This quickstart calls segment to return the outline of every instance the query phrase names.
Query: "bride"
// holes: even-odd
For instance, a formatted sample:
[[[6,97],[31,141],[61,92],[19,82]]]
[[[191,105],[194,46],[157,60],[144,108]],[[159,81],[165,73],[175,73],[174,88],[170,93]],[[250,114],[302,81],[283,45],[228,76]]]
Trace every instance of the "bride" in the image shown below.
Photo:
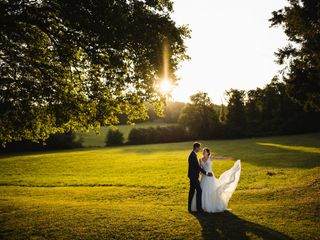
[[[205,212],[221,212],[227,209],[228,203],[231,197],[237,186],[240,177],[241,167],[241,163],[238,159],[234,164],[232,168],[226,171],[217,179],[212,171],[212,157],[210,154],[210,148],[203,148],[203,156],[200,161],[200,165],[204,171],[213,173],[213,177],[207,176],[202,174],[200,184],[202,191],[202,198],[201,196],[202,207]],[[194,194],[192,201],[191,207],[191,211],[197,211],[196,204],[196,194]]]

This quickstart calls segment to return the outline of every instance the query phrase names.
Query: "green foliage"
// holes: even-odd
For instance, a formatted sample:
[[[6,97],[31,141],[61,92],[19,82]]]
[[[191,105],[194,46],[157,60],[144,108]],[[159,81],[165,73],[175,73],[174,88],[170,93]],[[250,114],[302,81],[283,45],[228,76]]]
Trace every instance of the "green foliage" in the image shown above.
[[[276,54],[278,63],[285,66],[283,72],[284,79],[286,83],[286,89],[291,97],[305,107],[305,109],[314,109],[320,112],[320,27],[320,0],[289,0],[289,6],[287,6],[282,9],[273,12],[273,16],[270,20],[271,22],[271,26],[281,26],[288,37],[289,41],[288,45],[279,50]]]
[[[190,133],[193,138],[210,139],[221,136],[221,123],[219,122],[219,118],[214,106],[209,97],[207,93],[201,92],[194,95],[190,96],[191,102],[186,105],[181,114],[179,121],[179,123],[187,129]]]
[[[163,120],[168,123],[177,123],[182,112],[186,104],[182,102],[168,102],[164,108],[164,115]]]
[[[0,230],[4,239],[29,239],[33,238],[58,239],[224,239],[319,239],[319,190],[320,134],[304,135],[234,140],[212,141],[201,142],[203,146],[209,146],[215,156],[223,156],[227,158],[223,160],[217,159],[213,160],[213,170],[216,176],[230,168],[235,161],[229,158],[242,159],[242,170],[239,184],[229,204],[230,212],[200,216],[191,215],[187,211],[188,180],[186,175],[187,171],[187,157],[193,142],[131,146],[45,153],[1,157],[0,186],[0,215],[1,219]]]
[[[60,149],[68,149],[79,148],[83,147],[83,138],[78,136],[77,134],[70,132],[66,133],[61,133],[50,135],[51,136],[42,143],[36,143],[29,140],[26,140],[8,143],[6,147],[4,147],[0,146],[0,152],[19,152],[36,151],[40,151]]]
[[[131,144],[145,144],[156,143],[177,142],[186,141],[191,139],[191,137],[187,131],[186,130],[186,129],[181,126],[172,125],[174,126],[161,127],[153,128],[155,127],[145,128],[133,128],[130,132],[128,138],[128,143]]]
[[[147,118],[145,102],[149,102],[157,106],[164,98],[155,88],[155,82],[162,76],[162,46],[165,38],[169,43],[169,69],[171,80],[176,81],[174,73],[180,61],[186,59],[184,40],[190,35],[186,26],[178,27],[171,18],[172,2],[168,0],[162,1],[149,1],[77,0],[27,1],[13,0],[11,1],[0,1],[0,19],[1,23],[0,36],[0,81],[0,144],[25,139],[34,141],[45,140],[50,134],[97,128],[103,125],[118,124],[118,114],[127,114],[128,122]]]
[[[280,134],[299,133],[315,131],[319,131],[320,113],[312,111],[306,112],[303,109],[300,105],[292,101],[288,96],[286,92],[286,84],[282,82],[279,82],[277,78],[274,78],[271,83],[266,85],[263,89],[258,88],[255,90],[248,91],[245,104],[245,115],[247,123],[246,134],[249,136],[273,135]]]
[[[320,131],[320,113],[315,111],[310,111],[306,112],[298,103],[292,101],[286,92],[286,83],[280,81],[275,77],[272,81],[263,88],[259,88],[247,91],[232,89],[226,92],[227,98],[227,106],[217,106],[212,104],[209,97],[206,93],[200,93],[196,94],[191,97],[191,103],[188,103],[180,115],[179,123],[188,130],[193,139],[239,138],[243,137],[262,136],[285,134],[292,134],[317,131]]]
[[[109,129],[109,130],[106,136],[105,142],[106,146],[113,146],[122,145],[124,141],[123,133],[118,130],[120,129]]]
[[[82,147],[82,145],[83,139],[78,137],[77,136],[76,134],[72,132],[67,132],[69,133],[55,134],[49,137],[46,141],[46,145],[48,149],[67,149],[78,148]]]
[[[226,118],[227,136],[232,137],[241,137],[245,135],[246,131],[246,126],[245,105],[244,101],[245,95],[245,91],[233,89],[232,89],[226,93],[228,98],[228,104],[227,109],[228,113]]]

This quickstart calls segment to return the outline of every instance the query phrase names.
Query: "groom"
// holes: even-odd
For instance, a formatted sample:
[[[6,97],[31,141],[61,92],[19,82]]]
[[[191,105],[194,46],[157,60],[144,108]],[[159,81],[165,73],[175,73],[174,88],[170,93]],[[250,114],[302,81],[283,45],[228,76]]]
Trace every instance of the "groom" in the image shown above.
[[[188,177],[190,181],[190,185],[188,201],[188,211],[191,212],[191,206],[192,200],[196,189],[196,201],[197,211],[201,213],[203,212],[202,206],[201,205],[201,201],[202,191],[200,185],[199,179],[199,175],[200,171],[204,174],[208,176],[213,176],[211,172],[207,172],[203,170],[200,166],[198,161],[197,154],[200,150],[201,146],[201,144],[197,142],[196,141],[193,145],[193,150],[190,154],[188,160]]]

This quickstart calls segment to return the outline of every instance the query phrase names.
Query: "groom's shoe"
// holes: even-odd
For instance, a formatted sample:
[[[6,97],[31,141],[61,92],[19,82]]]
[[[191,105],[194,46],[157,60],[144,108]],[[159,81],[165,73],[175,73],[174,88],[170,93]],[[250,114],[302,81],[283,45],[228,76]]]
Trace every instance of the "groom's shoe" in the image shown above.
[[[197,209],[197,213],[203,215],[201,214],[205,214],[205,213],[203,209],[199,209],[198,211]]]

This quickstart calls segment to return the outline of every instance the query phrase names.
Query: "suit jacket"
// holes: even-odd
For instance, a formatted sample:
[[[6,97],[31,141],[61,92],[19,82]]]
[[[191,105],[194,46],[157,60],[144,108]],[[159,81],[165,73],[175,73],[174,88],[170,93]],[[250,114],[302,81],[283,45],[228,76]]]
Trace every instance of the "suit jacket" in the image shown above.
[[[198,161],[196,153],[193,151],[192,151],[189,156],[188,161],[188,177],[191,179],[198,179],[200,171],[204,174],[206,174],[206,171],[201,168]]]

